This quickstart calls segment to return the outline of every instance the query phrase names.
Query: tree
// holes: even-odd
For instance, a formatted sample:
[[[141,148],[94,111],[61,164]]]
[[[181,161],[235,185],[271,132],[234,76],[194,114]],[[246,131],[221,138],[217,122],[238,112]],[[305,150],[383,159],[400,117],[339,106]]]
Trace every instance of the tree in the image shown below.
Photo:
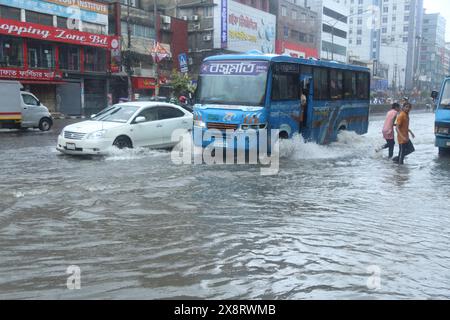
[[[194,92],[191,84],[191,79],[188,75],[187,73],[183,73],[179,72],[174,69],[172,72],[171,78],[171,82],[173,89],[174,94],[177,98],[181,95],[186,94],[190,92]]]

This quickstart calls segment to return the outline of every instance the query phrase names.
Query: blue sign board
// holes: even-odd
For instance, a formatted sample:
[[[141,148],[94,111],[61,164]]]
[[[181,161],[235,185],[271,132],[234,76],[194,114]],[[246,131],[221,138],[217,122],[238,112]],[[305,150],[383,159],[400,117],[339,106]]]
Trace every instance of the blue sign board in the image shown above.
[[[178,57],[180,69],[181,72],[184,73],[188,72],[188,70],[187,55],[184,53],[182,53],[178,55]]]

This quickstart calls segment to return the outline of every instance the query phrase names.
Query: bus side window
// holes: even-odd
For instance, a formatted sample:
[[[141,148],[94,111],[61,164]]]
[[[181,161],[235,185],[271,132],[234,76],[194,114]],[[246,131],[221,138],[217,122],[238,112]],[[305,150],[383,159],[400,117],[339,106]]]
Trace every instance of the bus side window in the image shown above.
[[[357,98],[360,99],[368,99],[369,97],[369,90],[368,75],[365,73],[359,72],[357,75]]]
[[[299,78],[298,74],[293,73],[285,74],[274,74],[272,84],[272,101],[283,100],[299,100]]]
[[[334,69],[330,70],[330,96],[332,100],[338,100],[342,99],[343,93],[343,76],[342,71]]]
[[[352,99],[354,95],[354,93],[356,93],[353,89],[353,83],[357,84],[356,83],[356,80],[354,83],[352,80],[352,71],[344,71],[344,82],[343,84],[344,94],[343,98],[346,99]]]
[[[328,70],[324,68],[314,68],[314,99],[317,100],[328,100],[329,87],[328,76]]]

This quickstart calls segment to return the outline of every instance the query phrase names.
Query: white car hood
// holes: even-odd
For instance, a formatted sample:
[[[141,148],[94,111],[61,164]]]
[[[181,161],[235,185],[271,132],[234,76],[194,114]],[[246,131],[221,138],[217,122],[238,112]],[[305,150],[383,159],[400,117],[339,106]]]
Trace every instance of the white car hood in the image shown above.
[[[88,134],[94,132],[105,129],[109,129],[119,127],[126,125],[125,123],[111,122],[100,121],[88,120],[90,121],[85,121],[66,126],[63,131],[68,131]]]

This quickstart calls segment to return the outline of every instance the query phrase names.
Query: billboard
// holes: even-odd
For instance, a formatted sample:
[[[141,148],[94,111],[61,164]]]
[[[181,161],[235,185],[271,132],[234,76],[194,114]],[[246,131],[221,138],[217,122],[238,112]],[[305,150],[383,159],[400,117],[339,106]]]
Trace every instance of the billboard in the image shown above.
[[[245,52],[251,50],[258,50],[264,53],[275,53],[276,21],[276,16],[243,4],[230,0],[214,0],[216,5],[214,9],[215,24],[214,45],[215,48],[225,48],[228,50],[238,52]]]
[[[75,19],[83,21],[108,26],[108,16],[107,9],[100,5],[92,5],[95,4],[88,1],[74,1],[54,0],[50,2],[37,0],[0,0],[0,5],[2,5],[48,14],[62,17]],[[74,3],[69,6],[67,5],[70,3]]]

